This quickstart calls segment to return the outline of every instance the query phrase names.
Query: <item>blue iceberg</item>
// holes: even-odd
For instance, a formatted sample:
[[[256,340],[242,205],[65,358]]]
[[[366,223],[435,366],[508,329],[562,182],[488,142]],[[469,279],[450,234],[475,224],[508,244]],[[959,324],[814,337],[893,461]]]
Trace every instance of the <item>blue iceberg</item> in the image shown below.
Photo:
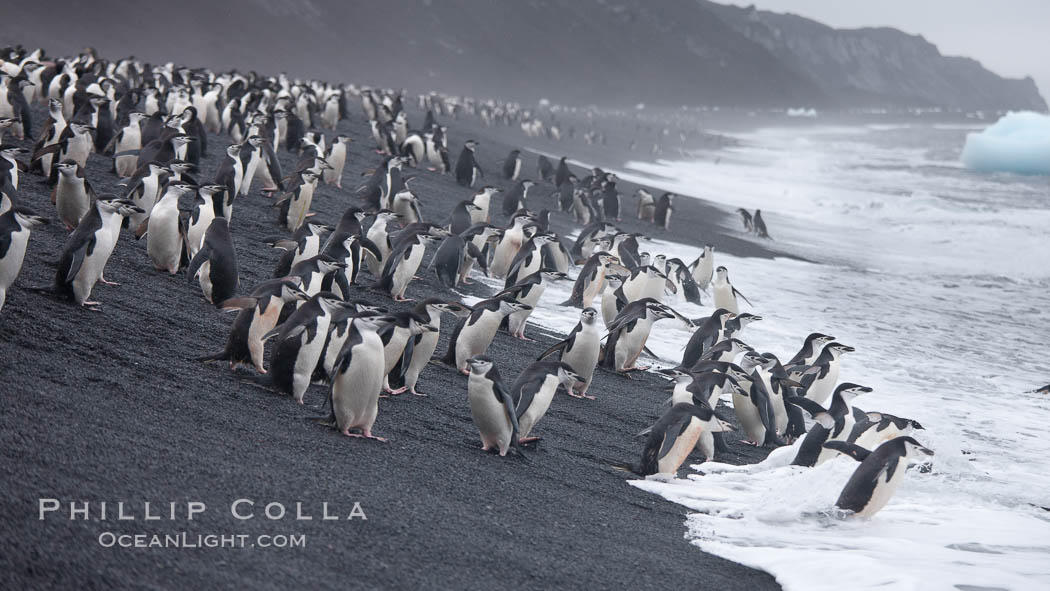
[[[1000,118],[997,122],[980,132],[968,133],[961,157],[963,164],[968,168],[980,171],[998,171],[1025,174],[1050,174],[1050,116],[1034,112],[1011,112]]]

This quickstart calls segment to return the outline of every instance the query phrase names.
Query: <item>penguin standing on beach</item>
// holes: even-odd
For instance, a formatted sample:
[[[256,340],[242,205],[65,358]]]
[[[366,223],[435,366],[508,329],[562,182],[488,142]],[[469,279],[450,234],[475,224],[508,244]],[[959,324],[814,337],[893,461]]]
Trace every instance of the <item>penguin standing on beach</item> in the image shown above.
[[[522,158],[518,149],[514,149],[513,148],[504,162],[502,171],[504,180],[516,181],[520,173],[522,164]]]
[[[417,390],[418,378],[431,360],[438,344],[441,325],[441,318],[444,313],[450,313],[460,317],[470,313],[471,309],[461,304],[454,302],[446,302],[435,298],[431,298],[419,303],[412,311],[418,317],[423,318],[432,329],[413,336],[411,346],[406,346],[406,350],[403,360],[403,383],[405,388],[415,396],[427,396],[422,392]]]
[[[762,238],[772,239],[769,235],[765,224],[761,214],[761,210],[756,209],[753,219],[753,225],[755,233]]]
[[[194,278],[199,278],[199,282],[206,299],[217,307],[221,307],[223,301],[235,296],[239,282],[236,254],[227,219],[222,217],[216,217],[209,226],[200,248],[190,262],[187,272],[187,281],[191,283]]]
[[[56,207],[59,218],[69,231],[76,228],[80,221],[90,210],[96,198],[96,194],[85,176],[84,167],[71,160],[64,160],[55,166],[58,172],[57,181],[52,190],[51,196],[52,202]]]
[[[608,327],[608,337],[602,360],[602,366],[619,373],[645,369],[636,365],[636,361],[643,351],[653,324],[659,320],[678,317],[669,307],[651,298],[643,298],[627,305]]]
[[[466,187],[472,187],[479,176],[483,177],[484,175],[480,165],[476,162],[475,151],[478,143],[474,140],[467,140],[457,160],[455,168],[455,172],[457,183]]]
[[[224,302],[223,308],[227,310],[239,310],[233,324],[224,349],[216,353],[197,358],[198,361],[228,361],[232,370],[239,364],[251,364],[261,374],[267,373],[263,361],[264,346],[263,337],[276,326],[281,312],[286,304],[307,300],[308,296],[298,286],[298,281],[288,278],[280,278],[263,282],[256,286],[249,297],[231,299]]]
[[[491,358],[479,354],[466,360],[470,370],[467,388],[468,398],[472,419],[480,434],[483,452],[494,448],[504,457],[510,448],[519,446],[519,424],[514,407],[514,400],[501,378]]]
[[[475,304],[470,314],[460,320],[452,334],[445,353],[441,362],[454,367],[464,374],[468,373],[466,360],[477,355],[483,355],[495,336],[503,318],[515,312],[525,310],[527,306],[516,301],[509,294],[483,300]]]
[[[579,321],[566,338],[540,354],[537,360],[541,360],[555,353],[559,353],[559,361],[568,364],[575,374],[580,375],[580,382],[568,387],[568,392],[571,396],[590,399],[596,397],[587,395],[600,354],[600,329],[597,319],[597,311],[593,308],[588,307],[581,312]]]
[[[642,221],[653,222],[656,210],[656,201],[651,193],[645,189],[640,188],[636,190],[635,197],[638,202],[637,218]]]
[[[379,316],[361,316],[352,321],[349,334],[338,357],[330,394],[331,419],[343,435],[377,440],[383,442],[388,440],[371,433],[378,413],[378,403],[384,380],[384,356],[382,342],[378,332],[390,318]]]
[[[405,294],[409,285],[420,265],[428,245],[436,241],[437,237],[427,233],[420,233],[402,242],[391,251],[384,264],[380,278],[376,283],[376,287],[390,294],[395,301],[407,301]]]
[[[303,404],[305,394],[324,347],[333,315],[338,308],[351,306],[330,292],[319,292],[304,303],[288,317],[284,323],[268,332],[262,340],[276,337],[270,357],[270,372],[257,380],[281,393],[292,396],[297,403]],[[382,356],[382,344],[378,348],[378,354]],[[376,370],[382,373],[382,363]]]
[[[720,308],[728,310],[731,314],[738,314],[739,312],[737,297],[743,298],[749,305],[752,305],[750,301],[731,284],[729,280],[727,267],[719,266],[716,270],[716,276],[712,284],[714,304],[715,308]]]
[[[142,211],[126,200],[100,198],[79,223],[64,245],[57,267],[53,291],[56,295],[69,298],[84,307],[97,308],[101,303],[88,300],[96,282],[100,280],[109,285],[116,285],[102,279],[104,268],[117,243],[120,226],[124,217]]]
[[[669,226],[673,209],[673,201],[674,195],[666,191],[657,201],[653,217],[653,223],[654,223],[665,230],[669,230]]]
[[[749,211],[742,208],[738,208],[737,212],[741,217],[742,222],[746,231],[750,233],[754,231],[754,226],[752,217]]]
[[[137,230],[137,236],[141,237],[143,229],[147,240],[146,252],[156,269],[174,275],[178,273],[185,251],[185,228],[180,218],[179,205],[180,197],[196,191],[196,187],[180,181],[174,181],[169,183],[161,199],[154,205],[146,222]]]
[[[644,477],[659,474],[673,477],[695,447],[703,431],[721,432],[732,428],[715,417],[714,412],[708,407],[684,402],[673,405],[650,429],[642,455],[641,461],[637,464],[609,463],[615,468],[633,473]]]
[[[509,389],[510,393],[514,400],[514,405],[519,424],[519,442],[523,444],[539,440],[539,437],[528,437],[531,430],[546,413],[559,386],[563,386],[568,390],[583,381],[582,377],[575,373],[568,364],[556,361],[536,361],[524,369]]]
[[[48,222],[46,219],[35,214],[30,210],[19,207],[13,207],[0,214],[0,311],[2,311],[6,298],[7,291],[18,277],[23,264],[27,245],[32,229]]]

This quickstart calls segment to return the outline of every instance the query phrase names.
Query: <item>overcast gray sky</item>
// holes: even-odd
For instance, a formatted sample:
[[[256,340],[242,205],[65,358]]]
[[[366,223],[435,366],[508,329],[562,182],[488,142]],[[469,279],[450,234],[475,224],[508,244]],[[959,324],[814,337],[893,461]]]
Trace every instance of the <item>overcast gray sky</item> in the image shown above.
[[[1029,75],[1034,78],[1043,97],[1050,99],[1050,0],[881,0],[873,1],[851,0],[724,0],[737,5],[755,4],[759,9],[793,13],[820,21],[837,28],[852,28],[870,26],[890,26],[914,34],[920,34],[933,43],[946,55],[961,55],[980,60],[984,66],[1001,75],[1014,78]]]

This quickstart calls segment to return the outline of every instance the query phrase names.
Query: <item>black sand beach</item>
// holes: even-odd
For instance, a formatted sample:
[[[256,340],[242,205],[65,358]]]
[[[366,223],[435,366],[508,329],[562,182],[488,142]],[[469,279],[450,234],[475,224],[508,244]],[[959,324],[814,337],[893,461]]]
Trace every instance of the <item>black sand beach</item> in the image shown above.
[[[772,576],[704,553],[684,540],[685,509],[631,487],[604,459],[636,461],[643,441],[632,435],[654,421],[666,396],[663,381],[649,374],[630,380],[599,371],[592,389],[596,402],[559,395],[534,433],[543,437],[526,461],[483,453],[466,405],[466,379],[444,366],[430,365],[419,382],[428,399],[406,395],[381,401],[375,432],[392,440],[389,444],[346,438],[312,421],[327,393],[318,385],[307,391],[305,408],[243,381],[251,372],[191,360],[223,347],[233,315],[218,313],[182,275],[171,277],[153,271],[141,242],[125,229],[105,274],[120,287],[97,286],[92,298],[103,303],[98,313],[24,289],[49,283],[66,234],[57,221],[33,232],[23,270],[0,316],[0,437],[3,441],[0,576],[4,588],[286,588],[290,587],[445,588],[715,588],[727,590],[777,589]],[[743,238],[729,209],[682,198],[670,233],[633,221],[632,185],[621,183],[625,209],[622,227],[689,244],[711,243],[738,256],[769,256],[774,253]],[[241,294],[270,276],[279,253],[263,244],[263,237],[278,233],[271,201],[256,192],[236,203],[232,226],[241,274]],[[102,532],[138,534],[306,534],[306,548],[129,549],[100,547]],[[453,160],[468,136],[482,141],[478,151],[488,183],[497,184],[500,165],[511,147],[548,149],[585,160],[581,141],[529,141],[515,128],[484,128],[470,116],[447,123]],[[355,139],[343,179],[344,190],[320,186],[313,202],[318,220],[334,223],[345,207],[361,204],[350,194],[362,174],[380,161],[358,104],[338,129]],[[508,381],[559,337],[533,326],[533,344],[498,335],[489,352]],[[422,171],[414,185],[426,220],[439,220],[468,193],[450,177]],[[54,218],[43,178],[25,175],[20,204]],[[108,158],[92,155],[86,175],[100,194],[116,191]],[[136,521],[97,520],[97,501],[126,502],[139,517]],[[179,504],[177,519],[142,522],[141,501]],[[211,136],[200,178],[210,179],[229,138]],[[408,297],[453,297],[430,276],[409,286]],[[368,520],[321,521],[322,503],[344,518],[358,501]],[[241,498],[255,501],[254,519],[233,519],[229,505]],[[68,502],[92,501],[92,519],[69,521]],[[753,462],[763,453],[736,444],[725,462]],[[61,499],[64,509],[38,520],[39,498]],[[275,500],[289,508],[284,520],[267,520],[262,507]],[[533,207],[554,209],[546,184],[536,189]],[[395,309],[405,307],[362,287],[357,295]],[[612,148],[598,164],[614,168],[630,157]],[[208,511],[186,521],[185,502],[205,502]],[[568,234],[569,219],[555,215],[554,229]],[[453,322],[446,317],[439,352],[443,351]],[[296,501],[313,520],[294,520]],[[535,175],[535,156],[526,156],[525,174]],[[419,125],[421,115],[410,108],[411,124]],[[286,171],[294,157],[281,149]]]

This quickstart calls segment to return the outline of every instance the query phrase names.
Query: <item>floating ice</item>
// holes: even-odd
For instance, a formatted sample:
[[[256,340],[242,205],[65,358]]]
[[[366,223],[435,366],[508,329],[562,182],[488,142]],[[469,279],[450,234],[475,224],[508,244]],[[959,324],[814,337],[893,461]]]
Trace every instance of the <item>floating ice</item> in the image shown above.
[[[983,131],[968,134],[961,157],[965,166],[978,171],[992,171],[1013,172],[1023,174],[1050,174],[1050,116],[1033,112],[1011,112]]]

